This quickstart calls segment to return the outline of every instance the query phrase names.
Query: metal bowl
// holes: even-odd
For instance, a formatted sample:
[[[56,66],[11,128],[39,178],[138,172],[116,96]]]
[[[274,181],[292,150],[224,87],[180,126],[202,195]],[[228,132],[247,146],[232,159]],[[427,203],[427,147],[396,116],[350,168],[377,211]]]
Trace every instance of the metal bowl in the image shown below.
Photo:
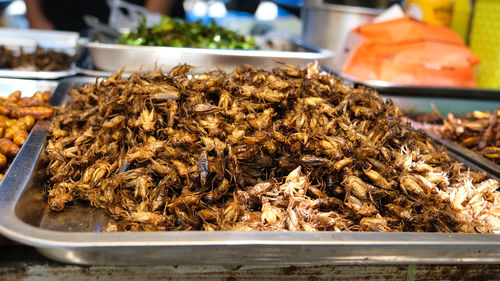
[[[336,54],[342,53],[342,49],[347,36],[352,29],[357,27],[374,19],[383,10],[379,9],[325,3],[320,0],[306,0],[302,8],[301,15],[303,20],[302,37],[304,41],[332,51]],[[333,69],[334,62],[332,61],[326,64]]]

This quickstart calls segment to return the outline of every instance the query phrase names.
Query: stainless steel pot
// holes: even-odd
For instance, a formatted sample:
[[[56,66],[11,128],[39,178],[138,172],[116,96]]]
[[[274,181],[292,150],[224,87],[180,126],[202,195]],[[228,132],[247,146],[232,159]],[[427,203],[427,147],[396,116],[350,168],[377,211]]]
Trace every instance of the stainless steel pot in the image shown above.
[[[342,54],[342,49],[346,38],[350,30],[370,21],[383,11],[380,9],[368,8],[353,6],[330,4],[326,3],[322,0],[306,0],[302,8],[301,17],[303,21],[302,36],[303,40],[314,45],[330,50],[334,52],[334,59],[327,63],[327,66],[333,69],[334,62],[339,58],[338,54]]]

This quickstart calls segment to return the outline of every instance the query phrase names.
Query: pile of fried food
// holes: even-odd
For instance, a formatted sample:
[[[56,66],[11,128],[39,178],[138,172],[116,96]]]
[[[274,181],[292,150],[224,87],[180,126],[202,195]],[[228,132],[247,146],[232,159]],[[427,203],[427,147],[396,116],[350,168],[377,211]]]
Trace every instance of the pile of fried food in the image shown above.
[[[241,66],[229,74],[217,70],[194,77],[187,74],[191,66],[179,65],[167,75],[158,72],[122,78],[120,73],[70,91],[71,102],[54,116],[45,152],[48,202],[52,210],[60,211],[73,201],[82,200],[104,210],[118,222],[106,231],[220,230],[337,231],[383,231],[496,233],[500,231],[500,193],[496,191],[499,184],[482,173],[471,171],[435,145],[424,132],[415,130],[401,120],[398,106],[389,99],[385,101],[372,89],[344,86],[342,80],[320,72],[314,64],[302,69],[287,65],[270,70]]]
[[[0,97],[0,180],[3,179],[6,170],[11,162],[18,153],[21,147],[27,139],[28,135],[36,120],[50,117],[53,112],[49,102],[51,95],[51,91],[37,92],[32,96],[21,98],[21,91],[16,91],[5,97]]]
[[[427,121],[438,125],[424,126],[423,128],[442,138],[454,141],[476,152],[500,165],[500,110],[497,109],[494,113],[475,111],[462,117],[458,117],[449,113],[446,118],[442,116],[437,120],[425,120],[425,116],[423,121]]]
[[[36,47],[35,51],[31,53],[27,53],[20,49],[18,54],[4,46],[0,46],[0,68],[7,69],[33,71],[59,71],[68,70],[74,60],[74,57],[66,53],[53,50],[45,50],[39,46]]]

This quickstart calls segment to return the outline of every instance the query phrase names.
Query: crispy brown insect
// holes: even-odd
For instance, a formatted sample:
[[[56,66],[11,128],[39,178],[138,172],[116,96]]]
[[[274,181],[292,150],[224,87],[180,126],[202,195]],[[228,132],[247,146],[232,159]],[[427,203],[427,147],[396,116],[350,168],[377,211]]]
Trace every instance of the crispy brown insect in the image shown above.
[[[63,52],[56,51],[51,49],[46,50],[37,45],[35,50],[32,52],[26,52],[21,49],[18,54],[4,46],[0,46],[0,56],[2,59],[0,62],[0,67],[3,68],[20,70],[41,71],[60,71],[69,69],[75,57]]]
[[[206,183],[207,178],[210,171],[208,159],[207,152],[206,150],[203,150],[200,154],[198,161],[198,168],[200,176],[200,181],[202,186],[204,186]]]
[[[209,202],[214,202],[221,199],[227,192],[229,189],[229,183],[225,178],[222,182],[211,191],[206,193],[205,195],[205,199]]]
[[[499,108],[495,112],[491,113],[487,112],[475,111],[471,114],[466,114],[462,117],[458,117],[452,114],[448,114],[447,118],[441,119],[442,125],[439,124],[430,126],[426,126],[426,130],[428,130],[432,133],[457,142],[479,153],[485,157],[497,163],[500,163],[500,155],[493,150],[500,148],[500,120],[499,118],[500,112]],[[419,115],[415,117],[418,121],[426,121],[426,115]]]
[[[385,101],[373,90],[361,87],[345,86],[341,80],[322,72],[314,64],[302,69],[289,65],[270,70],[241,66],[229,74],[217,70],[189,77],[190,66],[180,65],[166,75],[159,71],[145,74],[135,74],[126,79],[119,72],[106,79],[70,91],[71,101],[54,116],[45,152],[47,163],[47,198],[52,210],[61,211],[70,200],[84,200],[92,206],[106,210],[119,224],[117,230],[130,231],[196,230],[279,231],[399,231],[494,232],[500,230],[500,210],[494,206],[500,199],[497,182],[467,168],[453,159],[422,132],[413,130],[400,116],[399,107],[389,99]],[[497,135],[496,128],[483,125],[493,116],[478,122],[460,123],[455,116],[450,116],[449,127],[460,126],[462,131],[492,128],[484,137],[468,141],[478,143]],[[27,101],[12,103],[5,101],[0,104],[9,112]],[[484,154],[494,157],[496,144],[489,144],[484,147]],[[0,128],[8,128],[12,120],[0,120]],[[44,98],[38,94],[34,99],[38,102]],[[30,125],[17,123],[20,128]]]

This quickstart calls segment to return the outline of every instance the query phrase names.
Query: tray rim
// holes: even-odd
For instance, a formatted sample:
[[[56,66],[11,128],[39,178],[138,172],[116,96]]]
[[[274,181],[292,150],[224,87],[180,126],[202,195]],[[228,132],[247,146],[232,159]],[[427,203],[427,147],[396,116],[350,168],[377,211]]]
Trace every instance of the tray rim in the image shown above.
[[[231,71],[238,66],[242,64],[247,64],[261,66],[277,65],[280,61],[295,64],[304,64],[316,61],[323,63],[333,58],[335,54],[331,51],[317,47],[300,39],[294,38],[277,38],[276,40],[286,41],[286,42],[306,48],[307,52],[300,52],[269,50],[215,49],[201,48],[176,47],[158,46],[137,46],[123,45],[112,42],[102,42],[94,41],[83,44],[88,50],[90,59],[97,70],[101,70],[114,72],[119,69],[123,69],[128,72],[142,72],[146,70],[156,69],[161,66],[163,68],[172,68],[179,64],[186,63],[190,64],[196,67],[194,71],[200,73],[218,68],[227,71]]]
[[[0,69],[0,77],[3,78],[32,79],[41,79],[54,80],[75,75],[78,74],[78,68],[71,66],[68,70],[60,71],[24,71],[4,69]]]
[[[297,39],[291,39],[292,43],[296,43],[304,45],[311,49],[315,49],[316,52],[299,52],[287,51],[265,50],[253,50],[231,49],[215,49],[201,48],[179,47],[155,46],[137,46],[117,44],[97,42],[87,42],[82,44],[90,50],[96,49],[119,50],[121,51],[128,50],[145,52],[156,51],[183,53],[187,55],[192,54],[210,55],[219,56],[237,57],[258,58],[274,58],[278,59],[285,58],[311,60],[322,60],[331,58],[334,56],[334,52],[307,44],[307,43]]]

